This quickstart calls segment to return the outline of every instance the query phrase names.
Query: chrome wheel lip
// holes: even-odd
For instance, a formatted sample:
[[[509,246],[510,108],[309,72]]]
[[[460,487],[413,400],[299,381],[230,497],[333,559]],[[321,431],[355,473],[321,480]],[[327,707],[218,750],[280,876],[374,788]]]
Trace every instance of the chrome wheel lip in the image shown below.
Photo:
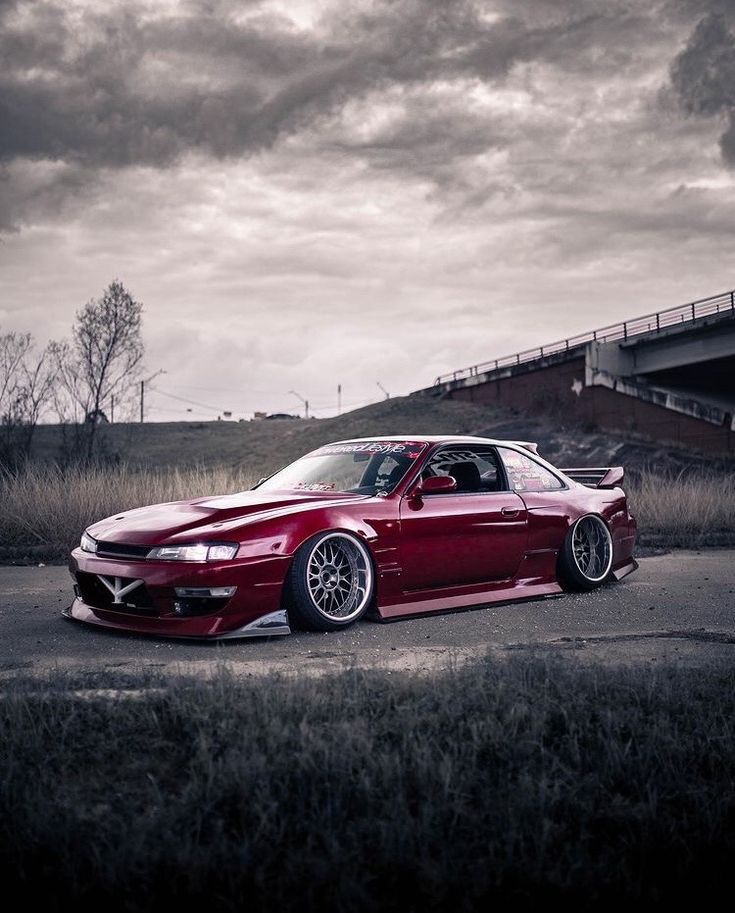
[[[306,561],[306,587],[314,609],[331,622],[349,623],[361,615],[371,597],[373,585],[373,567],[367,548],[357,539],[347,534],[336,532],[320,537],[310,551]]]
[[[608,526],[602,518],[593,514],[589,514],[578,519],[572,529],[572,556],[576,567],[580,574],[590,583],[600,583],[607,577],[611,569],[613,560],[613,546],[612,539]],[[600,567],[604,568],[601,574],[589,574],[584,565],[589,568],[592,561],[589,557],[593,551],[598,552],[595,559]],[[594,527],[598,532],[598,536],[595,540],[590,534],[590,527]]]

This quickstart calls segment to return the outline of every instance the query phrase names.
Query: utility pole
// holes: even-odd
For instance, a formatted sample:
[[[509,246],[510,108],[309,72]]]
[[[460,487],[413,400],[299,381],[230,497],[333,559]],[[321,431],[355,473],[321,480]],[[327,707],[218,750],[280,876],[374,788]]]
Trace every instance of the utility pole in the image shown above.
[[[389,393],[384,387],[380,381],[376,381],[376,384],[385,395],[386,400],[390,399],[390,395]]]
[[[341,413],[341,403],[342,385],[338,383],[337,390],[337,414],[340,415]]]
[[[161,369],[146,379],[142,379],[140,382],[140,422],[144,423],[144,409],[145,385],[153,380],[160,375],[167,373],[165,369]]]
[[[308,419],[309,417],[309,403],[308,399],[305,399],[301,394],[294,390],[291,390],[290,393],[294,395],[301,400],[305,407],[305,418]]]

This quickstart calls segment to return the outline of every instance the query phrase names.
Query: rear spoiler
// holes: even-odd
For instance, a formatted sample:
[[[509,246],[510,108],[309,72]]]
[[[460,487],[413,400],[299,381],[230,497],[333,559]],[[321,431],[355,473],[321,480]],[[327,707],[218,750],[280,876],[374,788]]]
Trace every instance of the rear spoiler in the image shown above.
[[[521,447],[538,456],[538,444],[534,442],[518,441],[513,441],[516,445]]]
[[[569,478],[576,482],[591,488],[614,488],[622,483],[624,476],[624,469],[621,465],[616,467],[580,468],[561,469],[561,471]]]

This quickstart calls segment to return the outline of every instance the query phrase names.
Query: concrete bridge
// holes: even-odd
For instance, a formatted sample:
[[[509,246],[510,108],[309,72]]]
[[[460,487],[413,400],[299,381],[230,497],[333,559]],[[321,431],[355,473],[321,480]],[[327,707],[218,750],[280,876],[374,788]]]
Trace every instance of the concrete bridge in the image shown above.
[[[527,412],[545,412],[611,429],[637,432],[658,440],[720,454],[735,454],[735,290],[623,322],[509,356],[464,368],[436,378],[434,386],[418,391],[416,395],[443,396],[508,407]]]

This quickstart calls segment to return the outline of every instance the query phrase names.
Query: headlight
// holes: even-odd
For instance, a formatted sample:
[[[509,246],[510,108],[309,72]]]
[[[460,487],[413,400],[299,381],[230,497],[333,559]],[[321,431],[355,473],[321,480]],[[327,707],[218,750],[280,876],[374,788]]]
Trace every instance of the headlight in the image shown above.
[[[91,553],[97,553],[97,541],[94,540],[86,531],[82,533],[80,544],[80,547],[83,551]]]
[[[229,543],[208,544],[207,543],[175,546],[160,546],[151,550],[146,557],[151,560],[200,562],[230,560],[236,556],[239,544]]]

